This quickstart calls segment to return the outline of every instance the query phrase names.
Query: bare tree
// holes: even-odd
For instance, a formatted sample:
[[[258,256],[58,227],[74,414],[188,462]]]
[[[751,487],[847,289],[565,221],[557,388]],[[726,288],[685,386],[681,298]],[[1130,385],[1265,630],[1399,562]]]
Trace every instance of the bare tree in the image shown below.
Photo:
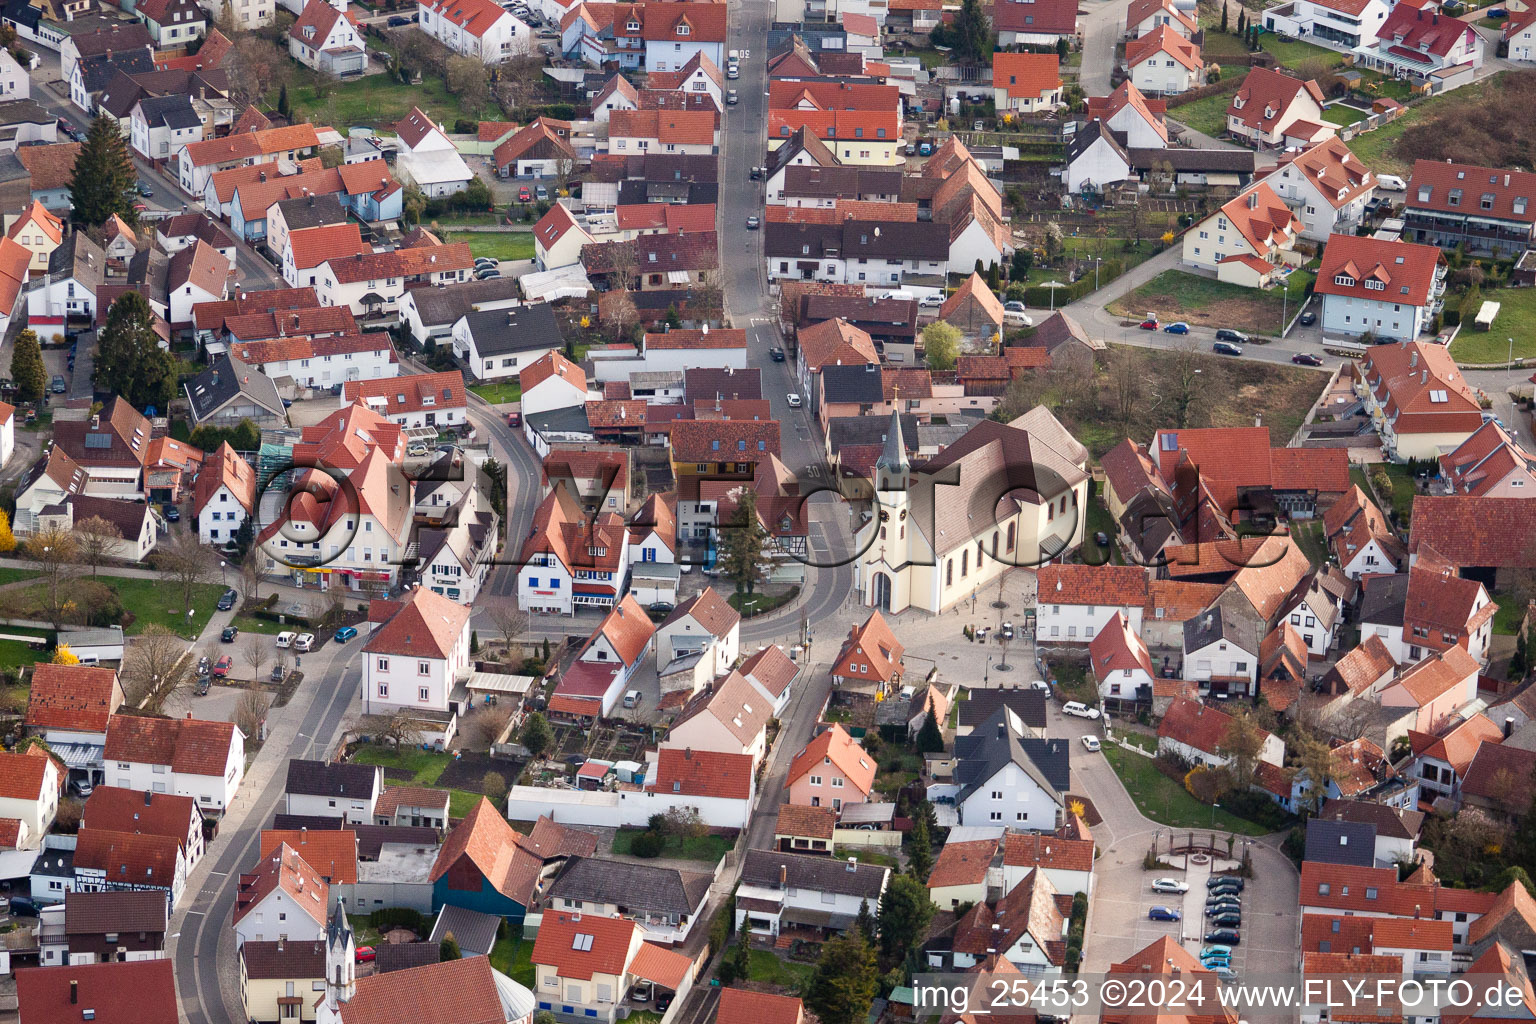
[[[509,601],[491,605],[487,610],[493,623],[501,634],[510,654],[512,654],[514,641],[525,634],[529,630],[531,622],[529,614]]]
[[[471,718],[472,737],[477,748],[488,748],[498,740],[512,718],[514,713],[513,706],[509,703],[480,707]]]
[[[1115,353],[1112,380],[1116,414],[1123,428],[1129,429],[1144,397],[1145,377],[1145,360],[1140,350],[1132,347],[1124,347]]]
[[[146,711],[159,713],[169,695],[190,678],[192,662],[185,640],[164,626],[153,623],[146,627],[142,634],[133,640],[125,653],[121,676],[127,702]]]
[[[322,615],[321,621],[325,629],[334,629],[342,625],[345,615],[345,593],[337,588],[327,591],[326,605]]]
[[[692,807],[675,806],[665,812],[666,828],[667,833],[683,839],[696,839],[708,834],[709,827],[702,819],[697,809]]]
[[[210,549],[201,544],[194,533],[180,533],[170,542],[157,548],[154,554],[155,566],[169,576],[181,590],[183,597],[182,611],[190,611],[193,607],[193,597],[195,589],[199,584],[208,582],[217,570],[217,562]]]
[[[90,567],[92,578],[96,577],[98,569],[110,560],[112,551],[123,538],[119,528],[100,516],[92,516],[75,524],[74,533],[80,563]]]
[[[258,735],[271,704],[270,695],[258,690],[247,690],[241,694],[229,720],[248,738]]]
[[[511,58],[501,64],[495,89],[497,101],[506,113],[510,114],[532,105],[541,97],[544,60],[541,55],[534,54]]]
[[[554,178],[557,190],[557,195],[567,192],[577,169],[577,161],[571,156],[563,153],[554,161]]]
[[[604,321],[614,332],[615,338],[622,340],[628,337],[629,331],[639,320],[639,313],[635,303],[628,291],[616,291],[607,305],[607,314]]]
[[[387,715],[383,714],[366,716],[360,726],[360,731],[379,740],[386,741],[397,746],[409,746],[420,742],[420,732],[413,719],[402,709]]]
[[[1198,339],[1191,335],[1181,336],[1170,349],[1172,357],[1165,379],[1175,407],[1175,417],[1178,428],[1190,427],[1192,409],[1195,404],[1203,368]]]
[[[707,270],[702,273],[700,282],[693,287],[689,307],[694,312],[697,319],[716,319],[724,317],[724,294],[719,274],[716,270]]]
[[[74,576],[78,557],[78,544],[70,531],[57,526],[49,526],[31,535],[22,546],[23,555],[44,578],[48,586],[48,614],[55,628],[63,626],[62,607],[59,595],[60,584]]]
[[[444,76],[449,92],[456,96],[463,107],[478,114],[491,101],[492,95],[488,67],[478,58],[457,56],[447,59]]]
[[[608,242],[604,250],[609,270],[610,283],[620,290],[628,291],[634,287],[638,270],[638,256],[633,242]]]
[[[227,74],[230,89],[229,95],[238,107],[262,103],[268,92],[288,83],[291,76],[289,64],[270,43],[253,33],[244,32],[231,37],[231,47],[222,65]]]
[[[243,590],[243,598],[247,601],[254,602],[260,600],[260,587],[265,575],[261,567],[261,555],[254,543],[239,566],[239,576]]]
[[[242,645],[241,651],[243,658],[253,671],[255,681],[260,682],[262,669],[267,662],[273,648],[269,646],[269,639],[266,635],[258,633],[251,633],[246,635]]]

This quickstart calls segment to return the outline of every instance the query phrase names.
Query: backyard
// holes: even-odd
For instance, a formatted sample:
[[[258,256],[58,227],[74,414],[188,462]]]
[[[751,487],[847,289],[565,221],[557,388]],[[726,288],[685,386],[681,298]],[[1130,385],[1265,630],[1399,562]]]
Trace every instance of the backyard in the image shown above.
[[[515,403],[520,400],[521,391],[519,378],[514,377],[506,379],[471,385],[469,389],[491,404]]]
[[[535,254],[534,239],[531,231],[490,231],[462,232],[448,231],[443,236],[444,243],[467,242],[474,257],[489,257],[505,261],[520,261],[532,259]]]
[[[536,980],[535,973],[531,960],[531,955],[534,944],[532,940],[516,937],[504,937],[498,939],[489,955],[489,962],[493,968],[529,989],[534,989]]]
[[[1111,744],[1104,744],[1103,753],[1143,815],[1155,822],[1178,828],[1213,828],[1242,835],[1257,836],[1267,834],[1262,826],[1196,800],[1181,784],[1161,773],[1151,759],[1122,750]]]
[[[13,669],[31,665],[48,659],[47,648],[53,645],[53,635],[51,631],[24,627],[0,625],[0,657],[0,671],[7,672]],[[35,647],[28,641],[10,638],[14,637],[35,637],[43,646]]]
[[[805,991],[815,971],[815,964],[787,961],[770,950],[754,949],[749,952],[749,980],[777,986],[798,993]]]
[[[368,76],[340,84],[318,80],[318,76],[305,72],[302,84],[291,85],[288,90],[295,121],[309,120],[317,124],[328,124],[345,134],[349,127],[371,127],[393,131],[394,124],[407,116],[414,105],[438,122],[446,124],[450,131],[459,119],[478,121],[482,116],[493,119],[503,116],[494,101],[482,110],[466,110],[440,77],[425,75],[420,85],[405,85],[388,73]],[[276,107],[276,94],[269,96],[269,105]]]
[[[482,796],[477,792],[439,785],[439,781],[455,760],[451,754],[421,749],[415,746],[391,747],[379,745],[366,745],[358,748],[352,755],[352,760],[358,763],[376,765],[385,768],[385,784],[404,784],[432,788],[447,789],[450,793],[450,817],[461,818],[469,813]],[[513,773],[503,773],[509,780]]]
[[[1310,563],[1314,565],[1320,565],[1327,561],[1328,549],[1324,533],[1324,527],[1321,520],[1292,522],[1290,529],[1291,535],[1297,546],[1307,556]]]
[[[225,587],[221,584],[195,584],[192,589],[192,613],[189,617],[182,599],[182,586],[157,579],[118,577],[103,574],[94,581],[115,591],[122,607],[135,618],[125,629],[126,636],[139,635],[152,622],[184,636],[199,634],[210,618]],[[39,581],[6,591],[0,601],[8,618],[48,619],[49,589],[46,583]],[[59,584],[59,598],[62,604],[72,602],[76,592],[89,593],[89,577]],[[4,572],[18,573],[16,580],[34,578],[38,574],[8,569]],[[0,576],[0,585],[13,581]]]
[[[731,840],[714,834],[692,837],[668,834],[660,856],[706,862],[712,865],[718,862],[734,845]],[[619,828],[614,837],[611,852],[618,855],[630,855],[633,840],[647,830],[636,828]]]
[[[1284,288],[1255,289],[1227,283],[1179,270],[1169,270],[1108,306],[1109,312],[1136,321],[1151,313],[1165,323],[1183,320],[1195,326],[1222,327],[1266,335],[1279,335],[1283,322],[1297,311],[1314,276],[1310,272],[1298,270],[1291,272]]]
[[[1465,324],[1451,346],[1451,353],[1459,364],[1500,364],[1511,358],[1510,338],[1514,338],[1513,355],[1515,359],[1536,357],[1536,288],[1487,289],[1483,293],[1485,300],[1500,303],[1500,310],[1489,331],[1478,331]]]
[[[1414,160],[1451,158],[1493,167],[1519,165],[1532,136],[1531,119],[1525,115],[1536,92],[1536,71],[1503,72],[1448,93],[1410,104],[1397,119],[1377,130],[1361,134],[1347,142],[1352,152],[1377,173],[1409,174]]]

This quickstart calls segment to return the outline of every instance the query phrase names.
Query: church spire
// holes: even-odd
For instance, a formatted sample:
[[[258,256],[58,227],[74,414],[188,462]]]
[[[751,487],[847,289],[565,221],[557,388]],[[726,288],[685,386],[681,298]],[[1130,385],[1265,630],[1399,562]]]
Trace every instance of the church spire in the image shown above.
[[[885,439],[883,451],[876,463],[879,489],[892,489],[891,485],[903,487],[910,468],[905,448],[899,412],[893,410]]]

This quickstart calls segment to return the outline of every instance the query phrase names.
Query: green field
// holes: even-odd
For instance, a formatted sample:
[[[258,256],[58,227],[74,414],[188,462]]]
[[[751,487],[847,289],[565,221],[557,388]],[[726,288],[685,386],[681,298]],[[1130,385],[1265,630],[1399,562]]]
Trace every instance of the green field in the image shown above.
[[[358,748],[353,757],[353,761],[410,771],[414,774],[409,784],[437,789],[436,783],[452,759],[450,754],[424,750],[418,747],[398,748],[375,745]],[[461,818],[468,814],[481,798],[480,794],[458,789],[450,789],[450,817]]]
[[[489,257],[505,261],[531,260],[536,255],[532,231],[485,232],[450,232],[442,235],[444,243],[467,242],[474,257]]]
[[[683,838],[676,836],[668,836],[661,856],[701,861],[716,864],[733,845],[730,841],[720,836],[707,834],[700,837]],[[620,828],[615,835],[612,847],[613,854],[629,854],[633,839],[645,830],[637,828]]]
[[[0,671],[5,671],[49,660],[50,656],[48,649],[36,649],[29,643],[20,640],[0,639]],[[0,633],[9,636],[21,636],[36,637],[50,645],[53,641],[53,632],[46,630],[24,627],[0,625]]]
[[[115,577],[103,573],[97,581],[110,587],[117,592],[123,608],[134,616],[134,621],[124,631],[129,636],[139,635],[152,622],[184,636],[199,634],[213,614],[218,600],[225,588],[222,584],[197,584],[192,589],[192,614],[189,618],[182,599],[183,590],[179,584],[158,579]],[[47,584],[40,581],[12,592],[20,594],[22,603],[32,605],[29,618],[45,618],[49,593]],[[60,601],[65,600],[68,583],[60,586]]]
[[[749,953],[749,980],[778,986],[796,992],[802,992],[807,988],[815,970],[814,965],[788,961],[768,950],[754,949]]]
[[[1358,109],[1347,105],[1337,104],[1325,108],[1323,112],[1324,120],[1337,125],[1346,126],[1351,125],[1363,119],[1366,115]]]
[[[1213,828],[1242,835],[1256,836],[1267,834],[1262,826],[1199,802],[1178,783],[1161,773],[1151,760],[1140,755],[1124,751],[1111,744],[1104,744],[1103,753],[1143,815],[1156,822],[1178,828]]]
[[[442,79],[427,75],[420,85],[404,85],[388,74],[368,76],[341,84],[323,83],[290,86],[289,93],[295,120],[309,119],[317,124],[328,124],[344,134],[349,127],[366,126],[393,131],[393,125],[407,116],[414,105],[438,122],[446,124],[451,132],[456,120],[496,119],[503,115],[493,102],[482,110],[467,110],[448,89]],[[275,107],[277,98],[274,93],[268,102]]]
[[[1458,362],[1470,364],[1504,363],[1510,356],[1509,338],[1514,338],[1513,359],[1536,357],[1536,288],[1508,288],[1483,291],[1484,299],[1501,303],[1499,312],[1489,331],[1477,331],[1464,324],[1451,347],[1451,353]]]
[[[491,404],[513,403],[520,400],[520,382],[518,378],[509,379],[473,385],[468,388]]]
[[[1226,112],[1232,100],[1232,93],[1224,93],[1208,96],[1167,110],[1167,118],[1179,122],[1194,130],[1213,137],[1220,137],[1225,129]]]
[[[1369,469],[1374,470],[1378,464],[1383,468],[1392,483],[1393,490],[1389,500],[1385,500],[1386,507],[1397,514],[1402,521],[1407,522],[1411,516],[1411,509],[1416,492],[1413,477],[1406,466],[1388,462],[1372,465]],[[1359,466],[1351,468],[1351,478],[1368,496],[1374,494],[1367,482],[1366,471]]]
[[[1341,66],[1344,62],[1344,55],[1337,51],[1298,40],[1282,41],[1272,33],[1265,32],[1260,39],[1261,48],[1271,54],[1285,67],[1312,75]]]
[[[300,631],[300,627],[287,626],[271,621],[243,615],[236,615],[232,620],[232,624],[239,628],[242,632],[255,633],[275,636],[279,633],[286,631]]]
[[[1279,288],[1264,290],[1246,288],[1178,270],[1170,270],[1111,304],[1109,312],[1132,319],[1138,319],[1153,311],[1163,323],[1185,320],[1193,326],[1226,327],[1253,333],[1279,335],[1283,315],[1290,316],[1304,297],[1313,275],[1299,270],[1290,274],[1284,296]]]
[[[37,571],[17,567],[3,566],[0,570],[0,586],[38,578],[39,574]]]
[[[1318,566],[1327,560],[1328,549],[1321,520],[1293,522],[1290,529],[1291,535],[1300,550],[1307,555],[1309,562]]]
[[[499,939],[489,954],[489,960],[492,967],[531,990],[535,987],[536,980],[535,973],[531,960],[531,955],[534,943],[530,940],[513,937]]]

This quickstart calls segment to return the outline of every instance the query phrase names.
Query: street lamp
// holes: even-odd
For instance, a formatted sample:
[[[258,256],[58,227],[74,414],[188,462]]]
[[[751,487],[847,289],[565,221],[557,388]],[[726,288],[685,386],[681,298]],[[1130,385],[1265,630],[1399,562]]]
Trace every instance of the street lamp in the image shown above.
[[[226,574],[227,561],[221,560],[219,564],[221,571],[221,583],[227,587],[227,579]]]
[[[1214,831],[1215,814],[1216,810],[1220,808],[1219,802],[1213,802],[1212,808],[1211,827]]]
[[[1512,353],[1513,347],[1513,337],[1508,337],[1509,351],[1507,367],[1507,370],[1512,368],[1513,357]]]
[[[192,626],[192,622],[195,611],[193,608],[189,608],[187,612],[188,634],[189,638],[196,639],[195,633],[193,631]]]

